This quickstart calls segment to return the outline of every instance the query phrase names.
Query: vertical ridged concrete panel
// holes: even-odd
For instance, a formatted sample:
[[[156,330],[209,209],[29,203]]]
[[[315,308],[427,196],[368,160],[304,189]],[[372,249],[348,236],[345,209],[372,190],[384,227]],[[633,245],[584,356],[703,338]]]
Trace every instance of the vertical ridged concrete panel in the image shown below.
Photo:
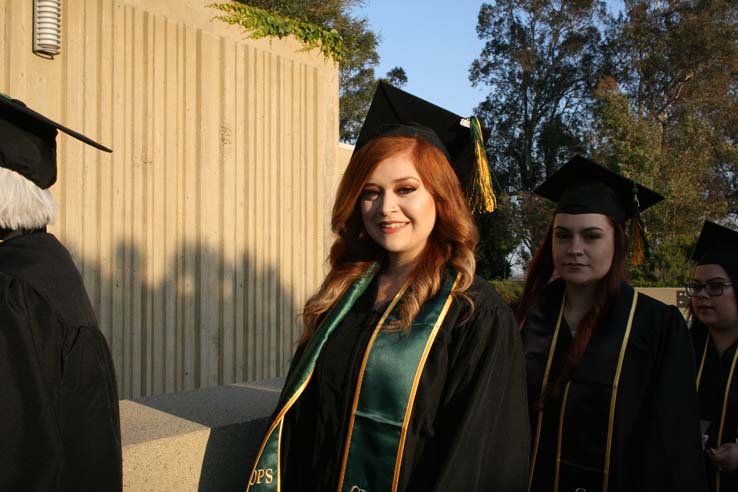
[[[32,54],[32,1],[0,0],[0,89],[114,149],[109,156],[65,136],[58,137],[59,178],[52,190],[60,210],[52,231],[69,247],[83,277],[115,361],[121,398],[129,398],[285,375],[301,327],[297,318],[304,300],[316,289],[323,276],[330,239],[328,222],[338,174],[338,68],[316,51],[304,52],[295,40],[248,40],[240,29],[213,19],[217,12],[193,0],[77,0],[63,2],[62,54],[50,61]]]

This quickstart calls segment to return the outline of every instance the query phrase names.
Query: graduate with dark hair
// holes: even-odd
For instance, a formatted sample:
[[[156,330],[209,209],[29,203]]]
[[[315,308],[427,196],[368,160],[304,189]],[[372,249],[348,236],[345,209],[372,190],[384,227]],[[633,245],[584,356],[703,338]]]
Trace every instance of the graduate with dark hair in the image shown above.
[[[56,137],[58,129],[105,152],[110,150],[28,108],[19,101],[0,95],[0,491],[97,491],[114,492],[122,489],[121,448],[117,389],[112,361],[106,341],[97,327],[97,322],[79,273],[66,249],[45,227],[54,221],[55,203],[48,189],[56,180]]]
[[[531,425],[533,433],[529,491],[598,491],[621,492],[647,491],[700,492],[705,488],[691,343],[685,322],[678,310],[637,292],[626,281],[625,265],[627,249],[625,222],[632,221],[632,260],[641,261],[647,249],[640,212],[661,200],[662,196],[583,157],[575,157],[536,189],[536,193],[558,204],[544,241],[530,266],[518,314],[525,350]]]
[[[273,419],[254,466],[248,487],[251,492],[277,491],[294,492],[486,491],[523,492],[527,482],[529,439],[522,346],[512,312],[487,281],[475,276],[474,250],[478,237],[471,210],[490,212],[494,205],[478,121],[461,117],[386,84],[380,83],[337,194],[331,223],[336,237],[330,253],[330,271],[319,289],[302,310],[305,327]]]
[[[735,376],[736,364],[738,357],[738,248],[738,232],[706,220],[691,258],[697,263],[691,282],[686,287],[686,292],[690,299],[690,312],[693,323],[692,334],[698,370],[697,379],[700,407],[700,415],[705,427],[705,442],[708,483],[710,491],[738,491],[738,380]]]

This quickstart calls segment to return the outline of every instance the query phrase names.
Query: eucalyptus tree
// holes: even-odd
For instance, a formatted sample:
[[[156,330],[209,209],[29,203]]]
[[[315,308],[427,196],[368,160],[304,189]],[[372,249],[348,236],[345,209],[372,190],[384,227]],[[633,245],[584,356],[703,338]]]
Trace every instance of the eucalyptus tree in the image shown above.
[[[654,2],[642,0],[625,0],[623,10],[608,22],[605,55],[609,76],[601,79],[597,90],[591,146],[600,161],[657,189],[666,197],[665,203],[653,208],[646,217],[654,249],[654,261],[634,272],[636,278],[671,283],[680,282],[689,271],[685,258],[705,217],[721,221],[738,212],[738,8],[735,2],[716,0],[677,0]]]
[[[587,131],[591,124],[592,92],[599,78],[600,57],[602,36],[600,27],[606,14],[605,2],[588,0],[549,1],[541,0],[497,0],[482,4],[478,14],[476,33],[485,43],[480,55],[472,64],[469,77],[473,85],[488,88],[488,95],[475,110],[491,134],[488,144],[489,161],[497,178],[501,202],[507,209],[495,220],[484,220],[479,223],[483,238],[480,265],[498,263],[485,258],[509,254],[520,243],[523,264],[537,246],[546,228],[547,206],[529,192],[572,154],[584,151]],[[490,271],[498,275],[506,274],[503,268],[498,267]]]
[[[563,157],[582,148],[582,138],[589,122],[587,107],[598,80],[598,56],[600,49],[601,35],[598,24],[606,12],[604,2],[588,0],[549,1],[545,0],[499,0],[482,5],[478,15],[477,34],[486,44],[469,71],[472,85],[489,87],[489,94],[476,110],[492,133],[489,145],[492,160],[511,191],[531,190],[539,181],[552,173]]]

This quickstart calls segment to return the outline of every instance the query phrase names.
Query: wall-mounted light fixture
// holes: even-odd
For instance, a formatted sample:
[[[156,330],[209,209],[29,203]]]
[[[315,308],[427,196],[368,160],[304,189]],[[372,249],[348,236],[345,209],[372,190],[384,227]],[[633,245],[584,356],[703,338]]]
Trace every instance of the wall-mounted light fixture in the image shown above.
[[[41,56],[51,58],[60,53],[61,45],[61,0],[33,0],[33,52]]]

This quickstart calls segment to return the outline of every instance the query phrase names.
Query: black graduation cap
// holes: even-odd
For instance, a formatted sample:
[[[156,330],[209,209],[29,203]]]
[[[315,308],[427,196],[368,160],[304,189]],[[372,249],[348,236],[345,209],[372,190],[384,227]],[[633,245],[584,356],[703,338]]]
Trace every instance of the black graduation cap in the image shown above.
[[[608,215],[620,224],[662,200],[663,196],[590,160],[580,156],[575,156],[534,190],[535,193],[557,203],[556,212],[577,214],[588,213],[598,213]]]
[[[628,219],[632,219],[632,263],[636,265],[643,261],[648,254],[645,229],[639,214],[662,200],[663,196],[656,192],[616,173],[581,156],[575,156],[534,190],[535,193],[557,203],[556,212],[576,214],[591,213],[599,213],[609,216],[622,226]]]
[[[704,223],[694,250],[690,258],[695,261],[700,265],[711,264],[718,264],[731,273],[731,277],[738,273],[738,232],[735,231],[710,221],[707,219]]]
[[[73,130],[66,127],[29,108],[22,102],[0,93],[0,166],[15,171],[31,181],[41,188],[46,189],[56,182],[56,141],[57,129],[83,142],[106,152],[113,152],[110,149]]]
[[[355,152],[374,138],[393,135],[416,137],[430,143],[443,152],[453,167],[467,196],[467,200],[475,213],[492,212],[495,207],[495,198],[491,184],[491,176],[484,149],[484,139],[481,127],[476,117],[464,118],[382,81],[378,85],[368,112],[355,145]]]

